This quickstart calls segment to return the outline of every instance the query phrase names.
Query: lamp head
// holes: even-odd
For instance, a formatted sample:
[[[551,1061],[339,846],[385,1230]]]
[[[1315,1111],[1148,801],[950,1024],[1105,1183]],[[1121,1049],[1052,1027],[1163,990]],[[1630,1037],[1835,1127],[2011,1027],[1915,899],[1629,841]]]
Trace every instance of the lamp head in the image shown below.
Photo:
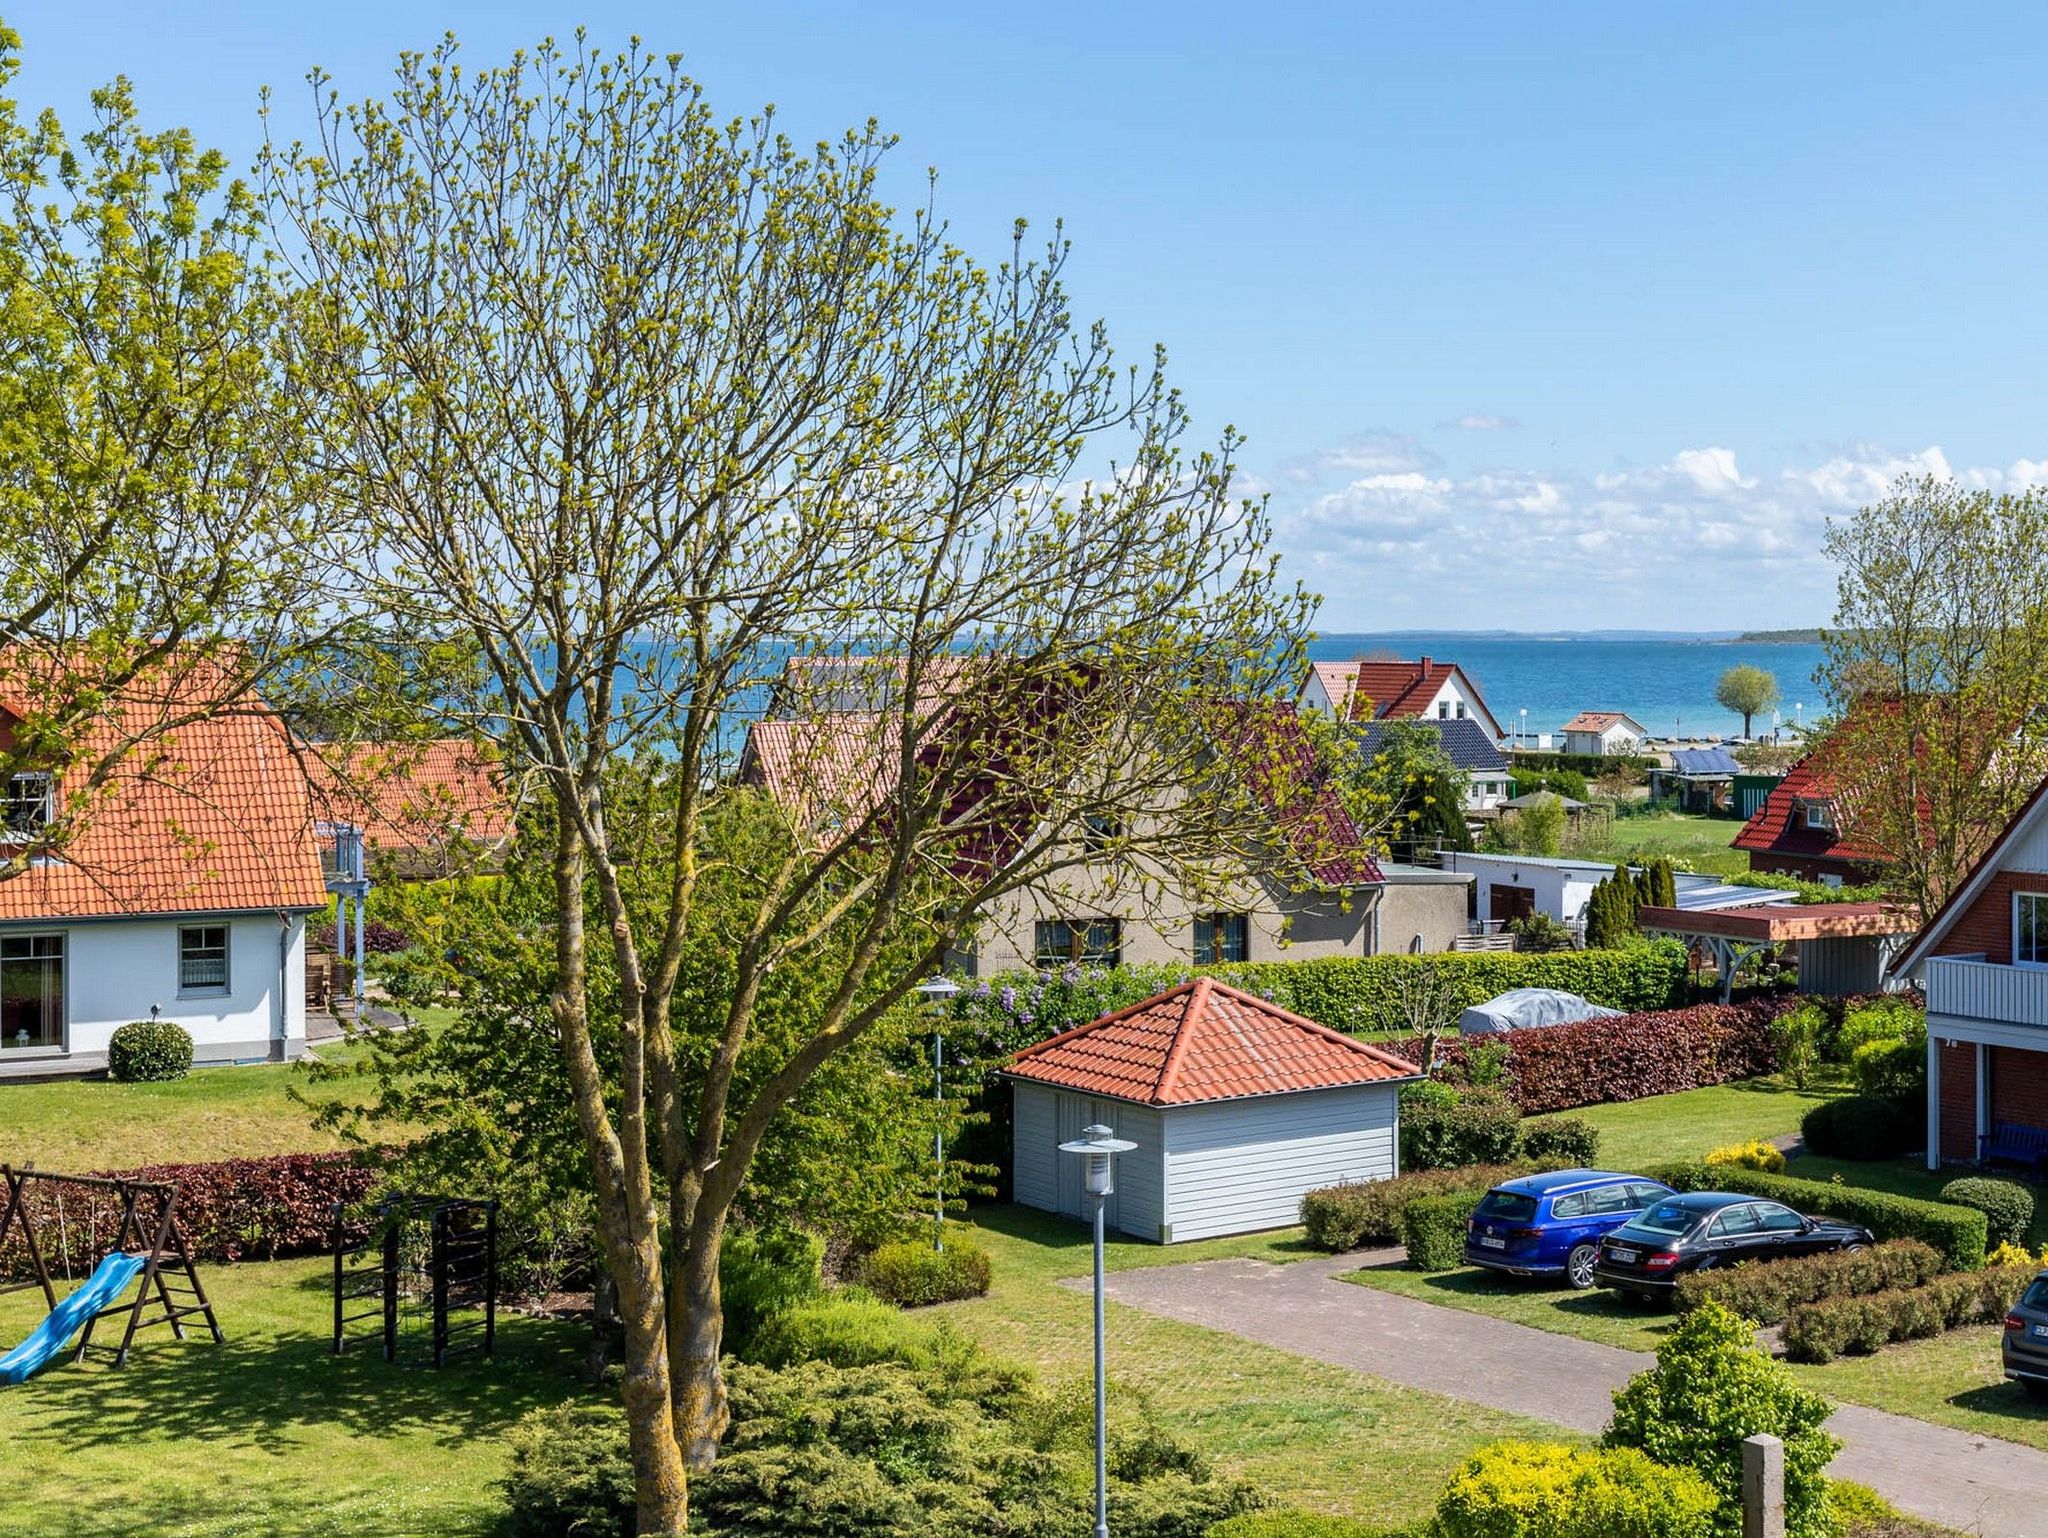
[[[928,1000],[937,1003],[942,1003],[962,991],[959,984],[943,976],[935,976],[915,986],[915,991]]]
[[[1135,1149],[1137,1145],[1130,1141],[1116,1138],[1109,1127],[1098,1124],[1083,1128],[1080,1139],[1059,1145],[1062,1152],[1080,1155],[1085,1159],[1083,1183],[1088,1194],[1104,1198],[1113,1192],[1112,1163],[1114,1155]]]

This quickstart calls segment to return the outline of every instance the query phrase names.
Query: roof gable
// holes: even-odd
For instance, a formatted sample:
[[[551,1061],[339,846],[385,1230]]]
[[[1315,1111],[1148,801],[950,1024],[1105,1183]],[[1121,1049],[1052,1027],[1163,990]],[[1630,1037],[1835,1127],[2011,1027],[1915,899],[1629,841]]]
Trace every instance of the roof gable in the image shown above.
[[[1432,716],[1429,708],[1446,683],[1454,682],[1484,732],[1498,733],[1498,724],[1475,683],[1456,663],[1425,657],[1413,660],[1383,659],[1312,663],[1312,673],[1330,700],[1333,713],[1344,719],[1362,720]]]
[[[1562,731],[1569,733],[1576,732],[1604,733],[1617,725],[1625,725],[1638,735],[1647,736],[1647,729],[1625,713],[1610,711],[1582,711],[1564,724]]]
[[[1414,1064],[1214,979],[1203,976],[1022,1050],[1006,1072],[1013,1077],[1100,1096],[1155,1106],[1181,1105],[1408,1079],[1421,1076]]]
[[[1965,878],[1950,894],[1909,947],[1893,961],[1890,971],[1903,975],[1927,957],[2003,868],[2005,860],[2024,845],[2028,836],[2048,815],[2048,779],[2043,779]]]

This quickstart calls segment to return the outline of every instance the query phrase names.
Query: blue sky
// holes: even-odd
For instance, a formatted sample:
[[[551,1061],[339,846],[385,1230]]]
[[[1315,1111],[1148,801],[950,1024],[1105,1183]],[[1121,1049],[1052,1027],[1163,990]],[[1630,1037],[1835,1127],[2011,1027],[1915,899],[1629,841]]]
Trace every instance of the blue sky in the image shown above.
[[[1721,628],[1815,623],[1832,610],[1832,575],[1817,553],[1822,522],[1872,498],[1896,473],[1928,467],[1996,487],[2048,480],[2038,376],[2048,349],[2040,79],[2048,8],[2016,5],[1451,6],[810,4],[480,4],[0,3],[26,42],[20,96],[78,118],[90,85],[118,71],[134,79],[146,112],[245,157],[254,151],[258,87],[273,84],[283,130],[309,122],[305,67],[319,62],[350,96],[381,91],[394,53],[456,30],[479,61],[584,21],[598,38],[680,50],[723,112],[774,103],[806,139],[873,115],[901,135],[903,170],[940,169],[940,203],[963,242],[997,256],[1013,216],[1067,220],[1075,301],[1133,354],[1160,340],[1202,426],[1242,428],[1246,488],[1269,491],[1286,557],[1325,597],[1324,628]]]

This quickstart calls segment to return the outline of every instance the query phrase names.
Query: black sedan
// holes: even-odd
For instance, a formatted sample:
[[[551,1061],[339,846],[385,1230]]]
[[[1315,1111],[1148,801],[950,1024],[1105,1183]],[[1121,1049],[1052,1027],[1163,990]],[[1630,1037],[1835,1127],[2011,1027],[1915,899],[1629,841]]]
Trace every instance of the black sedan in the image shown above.
[[[1713,1267],[1804,1256],[1831,1250],[1854,1250],[1875,1242],[1869,1229],[1832,1220],[1806,1217],[1780,1204],[1738,1194],[1703,1192],[1673,1196],[1653,1205],[1603,1239],[1593,1272],[1597,1285],[1649,1298],[1668,1295],[1680,1275]]]

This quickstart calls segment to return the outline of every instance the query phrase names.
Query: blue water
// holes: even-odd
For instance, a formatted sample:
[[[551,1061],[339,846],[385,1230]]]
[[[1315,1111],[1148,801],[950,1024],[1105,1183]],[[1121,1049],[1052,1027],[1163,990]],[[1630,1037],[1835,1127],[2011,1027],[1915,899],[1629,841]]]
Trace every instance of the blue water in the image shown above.
[[[1739,663],[1750,663],[1774,674],[1782,696],[1778,711],[1788,727],[1800,718],[1794,704],[1804,704],[1804,721],[1811,722],[1820,711],[1820,689],[1813,676],[1823,657],[1819,645],[1791,643],[1753,644],[1679,638],[1629,639],[1423,632],[1319,635],[1308,648],[1313,661],[1339,661],[1374,655],[1455,661],[1473,681],[1505,731],[1518,731],[1526,708],[1529,732],[1556,731],[1569,717],[1587,709],[1623,711],[1655,735],[1718,736],[1741,731],[1741,719],[1715,703],[1714,688],[1722,672]],[[1774,724],[1767,711],[1752,726],[1761,735]]]

